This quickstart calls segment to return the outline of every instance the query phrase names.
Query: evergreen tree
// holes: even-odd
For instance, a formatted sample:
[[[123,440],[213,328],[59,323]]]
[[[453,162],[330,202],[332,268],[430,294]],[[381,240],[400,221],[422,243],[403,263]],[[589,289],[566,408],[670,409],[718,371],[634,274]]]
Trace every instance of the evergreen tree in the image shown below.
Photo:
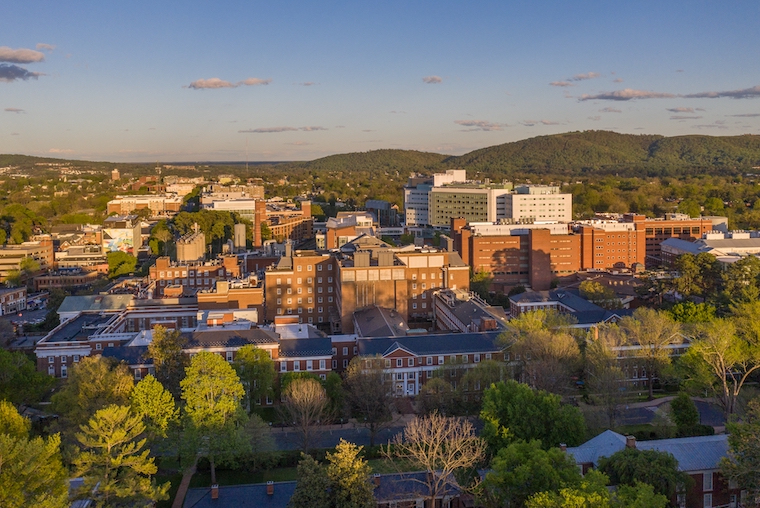
[[[151,477],[158,471],[153,458],[149,457],[149,450],[145,448],[146,439],[141,437],[145,429],[141,416],[131,414],[128,406],[111,405],[96,412],[86,426],[82,426],[76,437],[82,449],[73,461],[77,476],[82,476],[84,483],[78,495],[84,498],[94,499],[100,506],[148,506],[156,501],[168,498],[169,483],[157,486]]]
[[[304,507],[315,508],[332,508],[329,491],[330,485],[330,481],[325,467],[321,465],[310,455],[302,454],[302,458],[297,467],[297,473],[298,479],[294,493],[288,504],[289,508],[300,508]]]
[[[68,493],[68,474],[62,463],[60,451],[60,435],[55,434],[45,439],[38,437],[30,439],[26,436],[14,436],[0,432],[0,506],[7,508],[25,508],[29,507],[52,508],[65,508],[69,506]]]
[[[373,487],[370,481],[371,468],[359,455],[363,447],[358,446],[341,439],[334,453],[327,453],[327,459],[329,463],[327,467],[327,476],[330,482],[330,489],[332,500],[332,505],[336,508],[372,508],[375,504],[373,493]]]
[[[31,426],[31,422],[19,414],[15,407],[9,402],[4,400],[0,400],[0,433],[16,438],[23,438],[28,437]]]

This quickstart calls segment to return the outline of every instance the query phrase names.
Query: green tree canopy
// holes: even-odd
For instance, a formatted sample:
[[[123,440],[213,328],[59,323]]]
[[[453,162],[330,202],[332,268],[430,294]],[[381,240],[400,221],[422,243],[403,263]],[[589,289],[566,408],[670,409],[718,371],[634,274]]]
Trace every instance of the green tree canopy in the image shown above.
[[[137,264],[137,258],[134,256],[125,252],[119,251],[116,251],[107,253],[108,269],[108,277],[112,279],[115,278],[132,273],[135,271]]]
[[[30,439],[26,436],[14,436],[0,432],[0,506],[7,508],[25,508],[29,507],[52,508],[65,508],[69,506],[68,491],[68,473],[63,465],[60,452],[60,435],[55,434],[46,438],[37,437]]]
[[[274,399],[274,388],[276,374],[274,362],[267,351],[252,345],[246,345],[239,349],[235,356],[234,367],[245,389],[245,403],[250,413],[256,404],[264,403],[267,397]]]
[[[74,459],[75,474],[82,477],[84,481],[78,495],[82,498],[94,499],[97,503],[106,506],[130,506],[147,505],[151,502],[168,499],[169,483],[157,486],[151,477],[157,472],[157,468],[145,447],[146,440],[141,437],[145,429],[141,416],[131,414],[128,406],[111,405],[97,411],[76,436],[81,446],[81,451]]]
[[[180,384],[185,375],[185,369],[188,364],[188,357],[183,351],[183,347],[186,342],[186,338],[182,336],[179,330],[170,330],[160,326],[155,326],[152,335],[152,340],[148,347],[147,356],[153,360],[156,379],[174,396],[175,400],[179,400],[181,391]]]
[[[23,352],[11,352],[0,348],[0,399],[6,399],[17,405],[39,402],[44,396],[55,384],[55,379],[51,376],[37,371],[35,364]]]
[[[363,447],[354,444],[341,439],[334,453],[327,453],[326,457],[328,462],[327,471],[327,476],[330,482],[330,491],[332,499],[332,505],[336,508],[371,508],[375,506],[375,501],[373,493],[374,488],[370,482],[371,469],[366,461],[359,456]]]
[[[727,456],[721,460],[721,471],[725,477],[735,481],[741,490],[747,490],[749,494],[748,499],[757,499],[760,494],[760,398],[756,398],[749,402],[746,413],[741,421],[735,420],[727,424],[729,448]]]
[[[609,477],[612,485],[623,485],[635,486],[637,482],[649,484],[653,486],[656,493],[664,495],[669,498],[673,497],[682,485],[687,491],[693,481],[689,475],[678,470],[678,463],[674,456],[668,453],[654,450],[639,450],[635,448],[626,448],[608,457],[600,458],[598,469]]]
[[[345,393],[352,413],[360,421],[364,421],[370,432],[370,446],[374,446],[375,438],[379,430],[388,424],[391,420],[392,387],[390,380],[385,376],[384,361],[381,357],[369,358],[355,357],[351,362],[346,373],[345,382],[346,389]]]
[[[322,508],[331,508],[332,506],[329,491],[330,485],[330,481],[327,475],[326,468],[318,463],[313,457],[302,453],[302,458],[297,467],[297,475],[298,479],[294,493],[288,504],[289,508],[299,508],[303,507]]]
[[[544,449],[555,447],[562,443],[572,446],[580,445],[585,437],[585,422],[579,409],[568,405],[562,405],[560,396],[539,390],[535,390],[524,384],[509,379],[509,381],[496,383],[484,392],[483,405],[480,416],[485,423],[482,435],[487,441],[492,450],[498,450],[518,440],[538,440]]]
[[[699,424],[700,418],[697,408],[690,396],[684,392],[679,392],[677,396],[670,402],[671,416],[674,422],[679,428],[686,427],[692,427]]]
[[[158,437],[165,438],[169,427],[178,421],[179,415],[179,410],[172,395],[167,391],[155,377],[149,374],[136,385],[130,397],[131,405],[134,412],[142,417],[148,433],[154,439]]]
[[[9,402],[4,400],[0,400],[0,432],[14,438],[24,438],[28,437],[31,426],[31,422],[26,418],[20,415],[15,407]]]
[[[580,283],[579,289],[581,296],[591,302],[603,308],[612,310],[616,309],[620,309],[622,304],[620,300],[612,289],[596,281],[590,280],[586,280]]]

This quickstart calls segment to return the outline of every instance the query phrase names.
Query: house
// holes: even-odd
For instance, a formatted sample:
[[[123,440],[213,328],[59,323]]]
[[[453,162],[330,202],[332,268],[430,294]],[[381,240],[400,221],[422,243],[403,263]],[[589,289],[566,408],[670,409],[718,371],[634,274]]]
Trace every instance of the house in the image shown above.
[[[608,430],[581,445],[573,448],[566,448],[566,452],[572,456],[584,474],[589,470],[597,467],[600,459],[611,455],[626,448],[635,448],[641,450],[653,450],[669,453],[677,459],[679,470],[688,474],[695,481],[690,491],[679,493],[673,501],[681,508],[709,508],[726,507],[737,508],[746,494],[741,492],[720,474],[720,460],[728,454],[728,436],[724,434],[718,435],[655,440],[638,442],[634,436],[624,436],[613,431]]]

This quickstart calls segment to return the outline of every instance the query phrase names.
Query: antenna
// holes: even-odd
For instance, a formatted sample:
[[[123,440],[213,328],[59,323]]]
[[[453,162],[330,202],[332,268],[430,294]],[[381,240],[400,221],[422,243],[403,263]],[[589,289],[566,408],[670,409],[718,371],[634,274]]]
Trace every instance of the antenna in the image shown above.
[[[248,168],[249,170],[248,163],[249,156],[248,153],[248,138],[246,135],[246,173],[248,173]]]

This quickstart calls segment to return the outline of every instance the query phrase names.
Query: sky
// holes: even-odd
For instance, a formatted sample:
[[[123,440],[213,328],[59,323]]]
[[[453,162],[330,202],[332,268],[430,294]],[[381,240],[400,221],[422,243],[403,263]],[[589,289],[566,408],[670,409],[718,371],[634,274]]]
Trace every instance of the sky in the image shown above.
[[[10,0],[0,10],[0,153],[119,162],[275,161],[314,159],[332,154],[385,149],[410,149],[458,155],[480,148],[532,137],[569,131],[598,130],[671,136],[693,134],[722,135],[760,134],[760,3],[756,0],[559,1],[501,0],[266,1],[68,1]]]

